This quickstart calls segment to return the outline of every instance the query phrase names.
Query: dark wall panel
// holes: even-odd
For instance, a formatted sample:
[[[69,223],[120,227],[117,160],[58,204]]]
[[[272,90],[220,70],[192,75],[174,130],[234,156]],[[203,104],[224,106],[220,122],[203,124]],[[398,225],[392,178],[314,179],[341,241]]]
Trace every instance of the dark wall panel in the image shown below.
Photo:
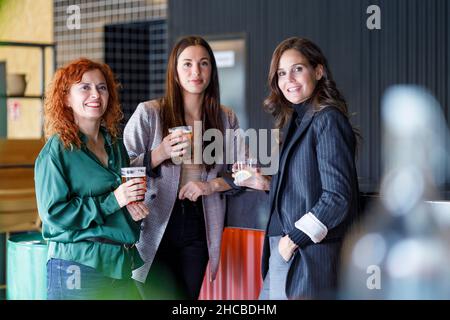
[[[105,62],[110,66],[117,77],[121,85],[120,90],[120,97],[122,110],[124,114],[124,119],[123,123],[125,124],[131,116],[140,102],[158,98],[164,93],[164,87],[167,52],[167,29],[166,20],[154,20],[143,22],[107,25],[104,29]]]
[[[446,0],[283,0],[213,0],[169,0],[169,44],[179,37],[188,34],[197,34],[214,36],[233,33],[246,33],[248,70],[247,77],[247,98],[248,112],[251,112],[250,127],[259,128],[271,128],[271,119],[259,111],[267,92],[266,79],[272,52],[278,43],[289,36],[308,37],[319,45],[328,59],[338,87],[347,99],[354,126],[360,129],[363,138],[358,159],[358,170],[362,191],[375,191],[380,180],[382,169],[380,144],[381,140],[380,106],[383,94],[389,86],[400,83],[419,84],[431,90],[443,107],[448,121],[450,114],[449,98],[450,92],[449,73],[450,33],[449,29],[450,3]],[[369,5],[378,5],[381,10],[381,30],[369,30],[366,26],[366,21],[369,16],[366,12]]]
[[[169,10],[168,23],[169,41],[171,45],[181,36],[189,34],[209,35],[213,36],[227,34],[242,34],[246,37],[247,53],[247,95],[246,99],[248,112],[253,111],[249,121],[249,127],[271,127],[271,118],[263,112],[253,112],[261,109],[264,98],[266,81],[268,69],[268,48],[267,25],[267,14],[268,8],[265,1],[255,0],[243,0],[215,1],[191,0],[189,1],[169,1]]]

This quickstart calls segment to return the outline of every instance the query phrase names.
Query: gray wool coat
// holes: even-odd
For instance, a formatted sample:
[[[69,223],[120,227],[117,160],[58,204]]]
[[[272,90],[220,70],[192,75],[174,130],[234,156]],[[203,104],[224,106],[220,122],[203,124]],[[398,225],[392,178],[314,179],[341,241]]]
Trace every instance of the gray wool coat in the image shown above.
[[[136,245],[145,264],[141,267],[133,271],[133,279],[144,283],[147,276],[166,228],[178,194],[181,166],[172,164],[162,164],[152,170],[149,165],[151,161],[151,150],[155,149],[162,141],[162,125],[159,112],[159,103],[155,100],[140,103],[126,125],[124,132],[124,143],[129,154],[132,166],[147,166],[147,189],[144,202],[148,206],[150,213],[142,222],[140,238]],[[203,203],[210,268],[209,278],[211,282],[215,279],[219,264],[222,234],[224,226],[226,203],[223,194],[215,193],[208,196],[202,196]],[[231,109],[221,106],[221,115],[224,129],[237,129],[239,125],[235,114]],[[227,170],[227,165],[221,164],[217,165],[208,172],[204,168],[201,177],[202,181],[208,181],[222,175]],[[228,138],[224,136],[224,142]]]

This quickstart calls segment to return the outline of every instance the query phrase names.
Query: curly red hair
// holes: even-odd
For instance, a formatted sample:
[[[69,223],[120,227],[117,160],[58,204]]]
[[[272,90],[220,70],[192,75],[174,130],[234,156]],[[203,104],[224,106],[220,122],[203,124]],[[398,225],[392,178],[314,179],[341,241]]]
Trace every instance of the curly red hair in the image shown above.
[[[80,58],[69,63],[56,71],[52,82],[48,88],[45,96],[44,105],[44,131],[46,139],[50,138],[53,135],[58,134],[65,148],[69,148],[73,146],[80,148],[81,144],[80,138],[78,134],[79,129],[75,122],[72,109],[66,105],[66,99],[72,85],[81,81],[83,74],[86,72],[97,69],[101,71],[106,81],[109,94],[108,105],[102,119],[102,124],[115,140],[119,134],[119,123],[123,116],[120,106],[118,92],[119,85],[111,69],[107,64],[95,62],[86,58]]]

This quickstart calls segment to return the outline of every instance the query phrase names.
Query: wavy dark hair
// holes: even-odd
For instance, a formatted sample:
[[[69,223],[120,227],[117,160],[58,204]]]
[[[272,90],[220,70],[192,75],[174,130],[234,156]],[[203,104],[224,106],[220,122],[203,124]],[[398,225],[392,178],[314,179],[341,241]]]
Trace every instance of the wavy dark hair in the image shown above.
[[[268,84],[271,92],[264,102],[264,109],[268,112],[275,118],[275,128],[283,128],[289,120],[293,110],[292,103],[287,100],[278,86],[278,76],[277,72],[281,56],[287,50],[294,49],[304,56],[310,65],[315,69],[321,64],[323,68],[323,74],[321,79],[317,83],[311,98],[310,97],[315,113],[326,107],[331,106],[335,107],[340,111],[349,119],[347,104],[343,96],[337,88],[331,72],[329,68],[327,60],[318,46],[308,39],[292,37],[285,40],[278,45],[273,53],[268,78]],[[355,135],[359,134],[354,129]]]

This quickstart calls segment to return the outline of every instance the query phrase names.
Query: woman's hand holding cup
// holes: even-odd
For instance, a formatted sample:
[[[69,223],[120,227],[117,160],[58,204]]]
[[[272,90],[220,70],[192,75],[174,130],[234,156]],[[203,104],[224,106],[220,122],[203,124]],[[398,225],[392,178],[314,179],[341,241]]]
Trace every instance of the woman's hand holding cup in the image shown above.
[[[146,167],[125,167],[121,169],[121,174],[122,184],[113,192],[121,208],[133,202],[139,201],[143,201],[146,191]]]
[[[172,132],[174,133],[169,133],[162,141],[158,148],[161,155],[164,160],[170,159],[177,150],[178,149],[174,149],[183,139],[182,132]]]
[[[253,189],[260,190],[270,190],[270,183],[271,177],[262,175],[255,159],[248,159],[245,161],[239,161],[234,164],[232,168],[232,176],[236,185]]]
[[[139,201],[143,201],[146,191],[146,184],[145,179],[141,178],[133,178],[121,184],[114,192],[114,194],[118,203],[121,208],[133,202]]]
[[[192,126],[183,126],[181,127],[170,128],[169,130],[170,134],[164,139],[165,141],[167,137],[170,137],[167,142],[170,146],[170,153],[168,152],[169,148],[166,148],[166,152],[167,158],[171,158],[175,164],[180,164],[185,159],[190,158],[191,148]]]

